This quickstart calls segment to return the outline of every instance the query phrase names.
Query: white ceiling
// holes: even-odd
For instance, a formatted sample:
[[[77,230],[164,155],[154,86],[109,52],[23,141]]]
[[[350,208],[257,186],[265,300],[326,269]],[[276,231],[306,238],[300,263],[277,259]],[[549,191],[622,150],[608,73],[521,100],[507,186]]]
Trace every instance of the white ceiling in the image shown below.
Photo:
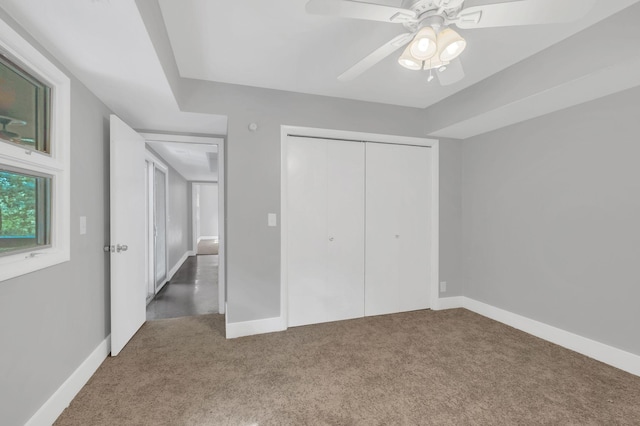
[[[0,6],[5,10],[40,42],[113,111],[133,128],[146,130],[226,135],[227,116],[190,113],[180,111],[163,71],[134,0],[0,0]]]
[[[218,154],[217,145],[200,144],[172,142],[147,141],[147,144],[172,167],[188,181],[218,182]]]
[[[458,30],[468,40],[468,47],[461,57],[467,76],[462,82],[446,88],[440,87],[437,82],[427,83],[426,73],[406,70],[396,63],[400,50],[353,81],[343,83],[336,80],[337,76],[382,44],[404,31],[402,25],[310,15],[305,12],[305,0],[253,0],[233,1],[185,0],[158,0],[179,70],[182,77],[399,105],[424,108],[462,89],[478,82],[584,29],[632,4],[638,0],[597,0],[596,5],[585,18],[573,23],[469,30]],[[506,0],[466,0],[465,6],[501,2]],[[401,0],[377,0],[382,4],[400,6]]]
[[[479,82],[474,88],[484,86],[491,76],[592,25],[594,31],[599,31],[596,23],[640,0],[596,0],[596,7],[583,20],[571,24],[468,30],[459,30],[470,44],[462,56],[467,77],[457,84],[443,89],[436,82],[426,83],[426,72],[413,72],[398,66],[395,53],[352,82],[337,82],[336,77],[380,45],[404,30],[394,24],[308,15],[304,11],[305,0],[265,0],[211,1],[211,0],[0,0],[0,6],[60,61],[113,111],[134,128],[158,132],[227,135],[227,116],[181,112],[162,65],[166,66],[166,57],[161,64],[136,4],[155,5],[157,3],[163,17],[155,15],[155,23],[165,24],[181,77],[424,108]],[[430,128],[442,136],[465,137],[532,117],[528,112],[513,117],[509,104],[494,108],[494,117],[487,128],[487,118],[483,112],[460,117],[460,128]],[[552,99],[543,106],[536,101],[542,96],[527,94],[531,101],[521,104],[519,110],[535,110],[537,116],[569,105]],[[531,86],[543,96],[549,88],[539,84],[529,85],[531,79],[537,79],[535,62],[524,81],[520,75],[517,84]],[[583,93],[586,90],[572,83],[572,96],[577,103],[591,98]],[[599,82],[598,97],[620,88],[617,86],[606,90],[604,82]],[[466,0],[467,6],[508,0]],[[377,0],[378,4],[399,5],[401,0]],[[190,91],[205,83],[193,79]],[[452,122],[442,123],[443,126],[453,126]],[[615,71],[609,81],[617,79]],[[455,108],[461,109],[459,98]],[[594,52],[594,64],[599,52]]]

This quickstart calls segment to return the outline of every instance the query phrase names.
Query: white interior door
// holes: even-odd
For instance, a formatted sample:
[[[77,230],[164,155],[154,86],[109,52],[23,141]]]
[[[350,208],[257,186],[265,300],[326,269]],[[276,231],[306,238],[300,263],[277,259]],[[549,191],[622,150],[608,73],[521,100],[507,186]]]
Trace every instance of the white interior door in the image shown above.
[[[145,248],[146,233],[145,176],[145,140],[118,117],[110,115],[110,227],[111,251],[111,355],[116,356],[144,322],[146,317]]]
[[[369,316],[429,308],[431,255],[431,150],[425,147],[366,143],[366,269],[365,314]]]
[[[154,166],[154,240],[155,288],[156,292],[160,289],[167,279],[167,268],[166,215],[166,173]]]
[[[364,316],[364,144],[306,138],[289,138],[287,149],[287,196],[288,258],[287,262],[288,302],[288,325],[295,326]]]

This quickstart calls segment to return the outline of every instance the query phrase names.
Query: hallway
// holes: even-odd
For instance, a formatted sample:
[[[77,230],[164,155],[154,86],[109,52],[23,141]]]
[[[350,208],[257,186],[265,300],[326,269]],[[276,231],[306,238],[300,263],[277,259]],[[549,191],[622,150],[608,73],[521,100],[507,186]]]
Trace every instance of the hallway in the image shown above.
[[[188,257],[173,277],[147,306],[147,321],[159,319],[218,313],[218,269],[219,255],[198,255]]]

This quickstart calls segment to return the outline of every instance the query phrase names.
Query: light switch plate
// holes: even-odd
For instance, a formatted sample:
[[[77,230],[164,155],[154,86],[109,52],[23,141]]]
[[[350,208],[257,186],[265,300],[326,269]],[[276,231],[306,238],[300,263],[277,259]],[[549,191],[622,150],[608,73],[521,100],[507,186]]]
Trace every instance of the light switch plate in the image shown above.
[[[271,227],[276,227],[277,225],[277,215],[274,213],[268,213],[268,226]]]
[[[81,216],[80,219],[80,235],[85,235],[87,231],[86,216]]]

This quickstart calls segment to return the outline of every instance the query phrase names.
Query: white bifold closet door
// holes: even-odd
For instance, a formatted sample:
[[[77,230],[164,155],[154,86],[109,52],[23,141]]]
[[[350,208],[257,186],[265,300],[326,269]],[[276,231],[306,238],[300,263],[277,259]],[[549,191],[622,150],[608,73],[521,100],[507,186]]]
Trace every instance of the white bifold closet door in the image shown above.
[[[365,315],[369,316],[429,308],[431,260],[431,157],[431,151],[428,147],[366,143],[366,256]]]
[[[294,137],[289,137],[287,147],[287,239],[288,325],[294,326],[355,318],[364,316],[365,174],[365,145],[361,143]]]

